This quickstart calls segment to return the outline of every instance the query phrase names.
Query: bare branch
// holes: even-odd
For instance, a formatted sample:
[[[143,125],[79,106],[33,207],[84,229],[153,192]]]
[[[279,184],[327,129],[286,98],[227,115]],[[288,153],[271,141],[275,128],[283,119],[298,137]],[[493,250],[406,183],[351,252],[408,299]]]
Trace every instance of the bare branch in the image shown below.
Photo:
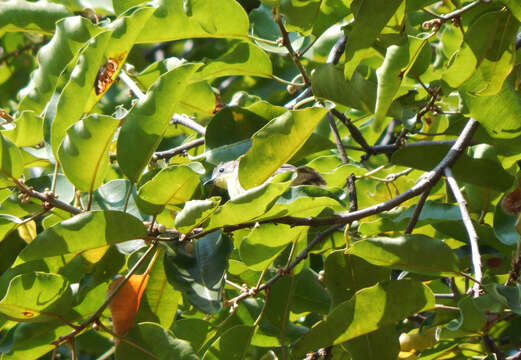
[[[154,159],[165,159],[167,160],[176,155],[181,154],[190,149],[204,144],[204,138],[199,138],[184,144],[172,149],[160,152],[157,152],[153,154]]]
[[[333,137],[335,141],[336,147],[342,162],[343,163],[345,164],[349,162],[347,155],[344,148],[336,125],[332,115],[331,112],[328,112],[327,115],[328,120]]]
[[[479,285],[482,280],[481,260],[480,256],[478,242],[479,238],[473,225],[469,214],[466,207],[466,202],[454,178],[450,167],[445,167],[444,172],[448,183],[453,194],[457,201],[464,225],[468,235],[471,249],[471,255],[475,278],[477,281],[473,286],[474,297],[477,298],[479,295]]]
[[[407,228],[404,233],[405,234],[411,234],[417,222],[424,205],[426,200],[429,195],[430,191],[430,188],[427,188],[422,194],[415,208],[414,212],[411,217]]]

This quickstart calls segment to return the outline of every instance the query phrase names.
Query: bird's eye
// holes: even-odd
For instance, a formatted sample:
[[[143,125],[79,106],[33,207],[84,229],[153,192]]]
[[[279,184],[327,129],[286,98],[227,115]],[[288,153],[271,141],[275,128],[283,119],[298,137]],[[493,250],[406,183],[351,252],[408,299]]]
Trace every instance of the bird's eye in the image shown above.
[[[226,170],[223,168],[219,168],[218,172],[219,171],[221,173],[222,173]]]

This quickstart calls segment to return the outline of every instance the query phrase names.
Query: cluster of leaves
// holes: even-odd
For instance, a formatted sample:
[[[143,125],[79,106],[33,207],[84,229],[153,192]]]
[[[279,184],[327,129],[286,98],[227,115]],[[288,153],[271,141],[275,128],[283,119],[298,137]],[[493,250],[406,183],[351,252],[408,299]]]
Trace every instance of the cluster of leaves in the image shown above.
[[[515,41],[521,24],[521,7],[516,0],[469,1],[401,0],[155,0],[10,0],[0,2],[0,307],[0,359],[54,358],[177,359],[485,359],[520,358],[521,331],[520,242],[518,220],[521,203],[518,162],[521,158],[521,54]],[[240,158],[238,178],[246,193],[230,200],[226,192],[203,184],[217,164]],[[271,175],[284,163],[313,168],[328,182],[325,187],[291,185],[294,174]]]

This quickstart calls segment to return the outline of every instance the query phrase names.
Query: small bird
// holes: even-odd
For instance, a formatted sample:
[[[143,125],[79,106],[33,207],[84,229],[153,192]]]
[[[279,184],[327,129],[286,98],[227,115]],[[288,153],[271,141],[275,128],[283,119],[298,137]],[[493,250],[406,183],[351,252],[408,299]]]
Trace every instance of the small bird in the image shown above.
[[[231,200],[245,193],[246,191],[241,185],[238,178],[239,160],[235,160],[219,164],[214,170],[210,179],[204,183],[204,185],[212,183],[216,186],[227,190]],[[326,181],[324,179],[317,171],[310,167],[306,166],[297,167],[289,164],[283,164],[265,183],[270,181],[276,175],[289,171],[296,172],[297,175],[291,184],[292,186],[305,185],[312,185],[321,186],[326,185]]]

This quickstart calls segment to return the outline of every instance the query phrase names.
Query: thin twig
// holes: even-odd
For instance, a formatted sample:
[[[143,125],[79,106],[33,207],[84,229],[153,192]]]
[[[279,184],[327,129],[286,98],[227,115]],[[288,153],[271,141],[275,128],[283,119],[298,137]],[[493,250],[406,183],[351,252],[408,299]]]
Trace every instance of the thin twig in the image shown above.
[[[374,205],[364,209],[337,216],[320,218],[310,217],[301,218],[288,216],[227,226],[222,227],[224,232],[231,232],[240,229],[253,227],[257,224],[272,223],[276,223],[285,224],[293,226],[323,226],[339,224],[343,225],[373,215],[392,209],[404,202],[422,193],[428,188],[432,188],[441,177],[445,168],[451,166],[471,143],[471,139],[479,124],[476,120],[470,119],[454,144],[436,167],[420,179],[413,187],[397,196],[385,202]],[[201,237],[216,230],[215,229],[206,231],[186,237],[191,239]]]
[[[348,158],[342,143],[335,121],[331,112],[327,112],[327,116],[332,134],[335,141],[336,147],[342,162],[343,163],[345,164],[349,162]]]
[[[277,12],[274,16],[274,20],[278,26],[281,33],[283,46],[287,49],[290,56],[297,68],[301,75],[306,86],[310,86],[311,82],[306,71],[305,70],[301,62],[299,56],[295,52],[293,48],[290,40],[289,35],[282,21],[281,15]]]
[[[204,144],[204,138],[199,138],[189,142],[172,149],[160,152],[158,152],[154,153],[153,158],[156,159],[163,159],[167,160],[176,155],[185,153],[186,151],[190,149]]]
[[[81,210],[53,197],[49,196],[34,190],[32,188],[28,187],[20,181],[16,179],[12,179],[15,184],[20,191],[25,194],[29,196],[50,204],[53,208],[54,207],[61,209],[70,213],[74,215],[80,214],[82,212]]]
[[[95,360],[106,360],[115,353],[116,346],[112,346],[112,347],[99,357]]]
[[[133,274],[135,273],[151,252],[155,250],[157,246],[157,243],[153,243],[142,256],[128,272],[122,280],[114,288],[107,296],[105,300],[101,306],[99,306],[95,313],[94,313],[82,323],[69,333],[65,335],[60,337],[56,340],[50,343],[54,345],[58,345],[74,337],[80,333],[93,322],[97,321],[105,309],[110,303],[117,293],[124,285]]]
[[[370,146],[367,142],[357,127],[346,117],[341,113],[335,109],[331,109],[330,112],[332,114],[340,120],[346,127],[350,133],[352,138],[360,145],[365,152],[372,154],[374,149]]]
[[[441,15],[435,13],[429,10],[425,9],[424,10],[424,11],[437,18],[443,21],[444,22],[452,19],[462,15],[462,14],[476,6],[482,2],[482,0],[475,0],[475,1],[466,5],[461,8],[449,13]]]
[[[419,200],[411,217],[408,225],[404,233],[405,234],[411,234],[418,220],[426,200],[428,197],[430,192],[430,188],[427,188],[422,194]]]
[[[478,282],[473,284],[473,290],[475,299],[479,296],[479,284],[482,280],[481,260],[480,256],[478,242],[479,238],[473,225],[470,216],[466,207],[466,202],[454,178],[450,167],[446,167],[444,171],[447,181],[454,196],[458,204],[462,219],[469,238],[474,275]]]
[[[354,173],[347,178],[347,189],[349,201],[349,210],[350,212],[354,212],[358,210],[358,205],[356,188],[355,183],[356,177]]]

